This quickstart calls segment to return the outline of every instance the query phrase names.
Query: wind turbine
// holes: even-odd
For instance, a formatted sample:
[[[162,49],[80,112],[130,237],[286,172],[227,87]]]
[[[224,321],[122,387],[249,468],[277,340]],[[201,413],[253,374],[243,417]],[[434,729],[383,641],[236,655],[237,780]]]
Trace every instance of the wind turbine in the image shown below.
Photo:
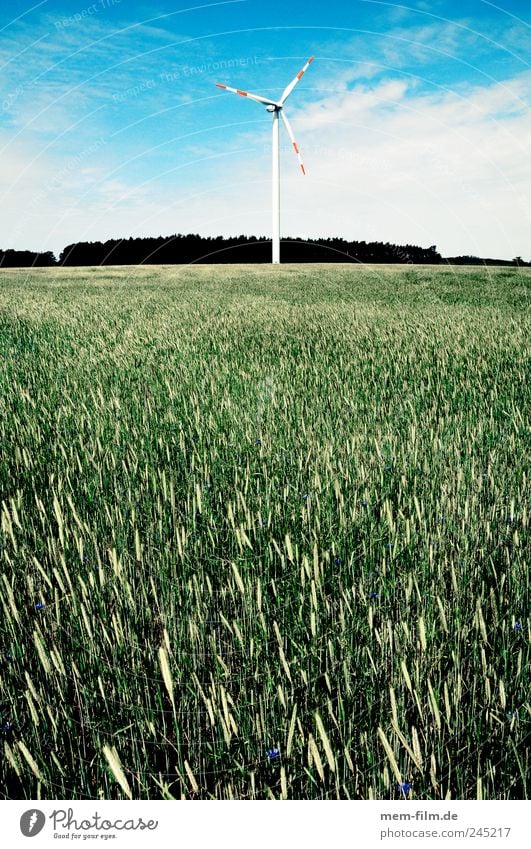
[[[284,110],[284,105],[287,99],[314,59],[313,55],[300,71],[284,90],[279,100],[277,101],[218,83],[216,86],[248,98],[266,106],[267,111],[273,115],[272,138],[272,264],[280,264],[280,157],[279,134],[279,120],[281,116],[299,161],[302,173],[306,173],[292,129]]]

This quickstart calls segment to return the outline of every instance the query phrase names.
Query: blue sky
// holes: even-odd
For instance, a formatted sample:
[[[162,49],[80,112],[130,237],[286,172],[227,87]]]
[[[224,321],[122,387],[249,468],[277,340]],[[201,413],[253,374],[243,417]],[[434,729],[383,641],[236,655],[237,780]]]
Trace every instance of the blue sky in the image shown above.
[[[311,54],[317,57],[287,104],[308,174],[304,179],[285,137],[282,142],[282,235],[329,236],[437,245],[446,256],[460,253],[531,258],[531,5],[523,0],[389,3],[372,0],[331,0],[325,3],[243,0],[215,3],[119,0],[20,2],[3,1],[0,13],[0,247],[60,250],[68,241],[195,231],[204,234],[270,234],[270,118],[261,106],[215,88],[215,81],[276,97]]]

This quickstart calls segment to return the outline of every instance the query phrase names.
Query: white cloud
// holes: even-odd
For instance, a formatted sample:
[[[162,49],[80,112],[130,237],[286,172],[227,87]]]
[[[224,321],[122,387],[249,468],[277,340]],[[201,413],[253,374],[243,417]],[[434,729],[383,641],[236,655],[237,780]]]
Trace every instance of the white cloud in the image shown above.
[[[298,180],[289,157],[283,162],[284,184],[283,233],[292,234],[303,231],[311,235],[341,235],[348,238],[437,245],[447,255],[470,253],[486,256],[511,257],[517,254],[531,256],[530,222],[531,168],[531,114],[524,105],[531,85],[531,73],[501,83],[469,89],[466,96],[452,92],[416,93],[402,81],[387,81],[372,87],[356,86],[354,90],[327,97],[305,109],[292,110],[290,114],[308,171],[308,180]],[[242,217],[256,206],[256,187],[249,191],[240,190]],[[248,168],[244,173],[251,179],[255,169]],[[259,220],[268,228],[265,217]]]

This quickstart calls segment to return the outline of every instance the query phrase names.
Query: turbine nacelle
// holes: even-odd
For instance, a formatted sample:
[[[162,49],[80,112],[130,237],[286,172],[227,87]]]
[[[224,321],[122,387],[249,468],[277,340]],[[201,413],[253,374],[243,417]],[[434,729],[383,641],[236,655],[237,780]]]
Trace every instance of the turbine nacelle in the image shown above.
[[[279,110],[281,107],[271,104],[269,104],[266,106],[266,110],[271,113],[272,113]]]

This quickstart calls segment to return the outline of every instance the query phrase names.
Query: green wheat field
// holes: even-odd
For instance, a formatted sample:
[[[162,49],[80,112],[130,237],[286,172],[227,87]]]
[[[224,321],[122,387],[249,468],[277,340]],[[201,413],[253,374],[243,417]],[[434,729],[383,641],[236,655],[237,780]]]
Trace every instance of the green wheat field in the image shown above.
[[[530,271],[514,268],[319,265],[274,267],[222,266],[0,270],[0,796],[5,799],[529,799],[531,720],[530,681],[529,412]]]

